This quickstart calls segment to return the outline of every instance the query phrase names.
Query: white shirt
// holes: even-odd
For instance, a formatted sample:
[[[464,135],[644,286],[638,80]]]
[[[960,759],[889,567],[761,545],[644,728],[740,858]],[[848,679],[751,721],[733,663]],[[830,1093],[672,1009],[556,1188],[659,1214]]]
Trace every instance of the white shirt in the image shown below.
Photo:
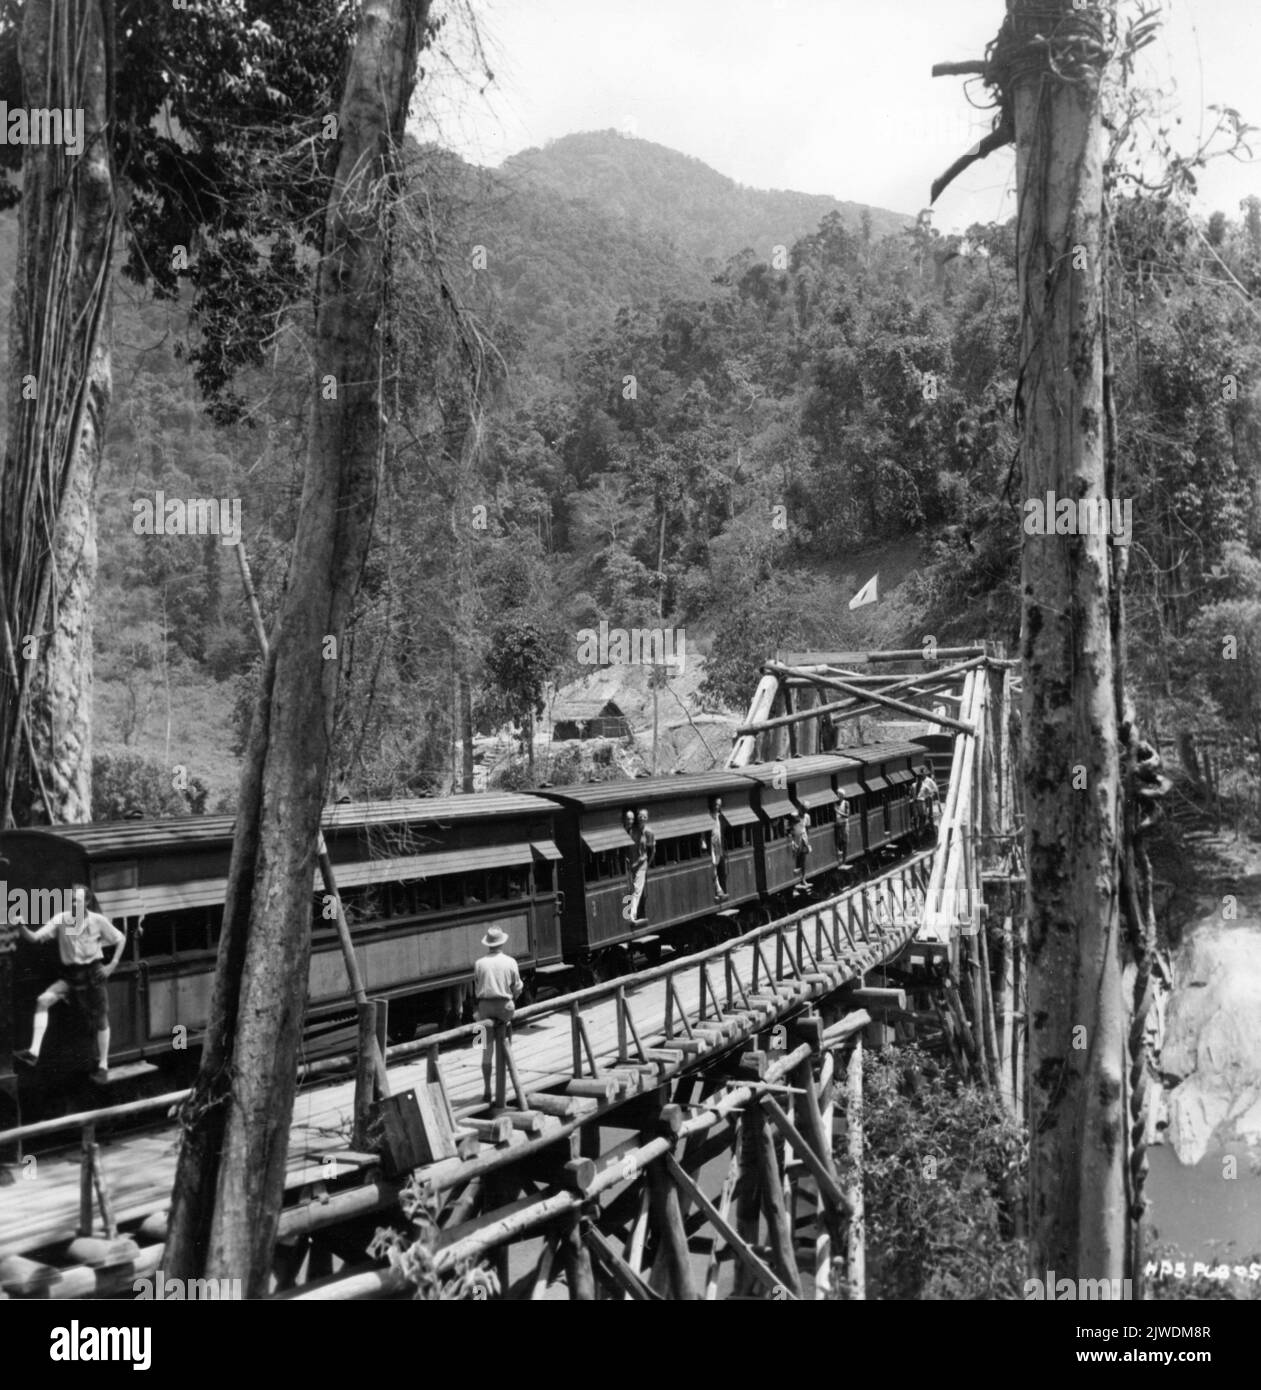
[[[515,958],[500,952],[494,952],[478,959],[474,965],[475,994],[478,999],[514,1000],[522,991],[523,986]]]
[[[101,943],[113,946],[125,941],[125,935],[100,913],[85,911],[81,928],[73,911],[58,914],[42,927],[30,932],[35,941],[46,942],[56,934],[61,962],[64,966],[85,965],[95,963],[103,958]]]

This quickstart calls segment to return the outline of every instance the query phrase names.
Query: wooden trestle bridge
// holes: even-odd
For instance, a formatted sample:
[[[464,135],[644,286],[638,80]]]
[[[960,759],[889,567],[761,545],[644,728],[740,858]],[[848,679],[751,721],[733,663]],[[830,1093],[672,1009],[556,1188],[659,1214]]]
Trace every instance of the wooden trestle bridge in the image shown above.
[[[494,1108],[482,1104],[480,1024],[387,1048],[387,1119],[377,1144],[364,1139],[364,1091],[373,1071],[360,1061],[358,1080],[320,1078],[297,1094],[273,1279],[276,1299],[361,1299],[408,1295],[407,1262],[372,1260],[366,1252],[377,1227],[413,1230],[400,1211],[423,1207],[433,1273],[440,1279],[487,1260],[503,1295],[538,1298],[864,1297],[862,1182],[834,1162],[834,1127],[844,1130],[849,1156],[862,1160],[862,1051],[929,1020],[945,1037],[960,1067],[996,1088],[1014,1110],[1022,1104],[1021,880],[1008,733],[1015,664],[972,647],[959,652],[810,655],[767,665],[729,765],[820,751],[821,721],[882,711],[935,724],[955,736],[937,843],[838,894],[699,952],[520,1010]],[[169,1114],[182,1092],[0,1133],[0,1153],[22,1152],[0,1192],[0,1297],[133,1297],[137,1281],[161,1271],[166,1216],[180,1133]],[[890,661],[918,671],[890,675]]]

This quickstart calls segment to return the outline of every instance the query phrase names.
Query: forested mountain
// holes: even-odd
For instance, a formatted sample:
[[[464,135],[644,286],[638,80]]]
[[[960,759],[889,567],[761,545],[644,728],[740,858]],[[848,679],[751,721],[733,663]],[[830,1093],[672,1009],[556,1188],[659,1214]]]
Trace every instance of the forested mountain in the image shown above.
[[[542,686],[590,673],[576,661],[576,633],[589,626],[677,625],[708,658],[700,705],[741,707],[772,650],[993,637],[1015,644],[1022,512],[1011,409],[1018,363],[1013,227],[975,227],[962,239],[822,201],[742,190],[693,159],[608,133],[574,137],[481,171],[436,148],[411,149],[390,322],[389,432],[376,537],[350,633],[335,788],[369,796],[450,786],[460,729],[531,723]],[[115,290],[114,399],[98,492],[97,695],[98,813],[188,809],[230,797],[257,666],[233,552],[217,538],[136,535],[132,503],[154,495],[240,499],[245,541],[265,614],[275,610],[297,517],[310,385],[304,312],[294,312],[234,386],[250,409],[209,414],[188,364],[198,338],[184,299],[157,303],[120,278]],[[1200,225],[1175,207],[1117,198],[1112,292],[1121,478],[1133,506],[1131,671],[1162,699],[1256,724],[1261,673],[1261,574],[1250,554],[1261,541],[1261,363],[1254,304],[1261,287],[1261,203]],[[1223,624],[1240,639],[1246,660],[1208,661]],[[847,599],[879,570],[881,602],[851,613]],[[12,212],[0,219],[0,273],[12,274]]]
[[[773,245],[788,246],[813,230],[830,213],[837,212],[849,231],[860,232],[866,214],[875,241],[909,226],[912,219],[905,215],[823,195],[745,188],[696,159],[657,144],[610,131],[576,133],[507,158],[498,172],[507,187],[545,188],[566,199],[580,199],[618,221],[668,236],[684,256],[719,265],[747,248],[769,260]]]

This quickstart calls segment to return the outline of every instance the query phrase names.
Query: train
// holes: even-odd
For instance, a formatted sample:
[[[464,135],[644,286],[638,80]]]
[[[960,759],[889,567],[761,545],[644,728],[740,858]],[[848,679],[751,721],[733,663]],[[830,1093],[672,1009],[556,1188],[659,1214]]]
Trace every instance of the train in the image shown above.
[[[324,811],[323,832],[366,990],[387,1001],[391,1042],[457,1022],[471,1011],[471,969],[489,927],[501,928],[532,998],[601,980],[743,931],[798,906],[804,893],[829,895],[915,847],[918,832],[911,806],[915,776],[931,762],[923,742],[890,742],[714,772],[448,797],[337,804]],[[8,900],[27,902],[79,881],[90,886],[104,913],[127,933],[124,955],[108,982],[112,1075],[159,1070],[170,1080],[187,1078],[207,1021],[234,828],[232,817],[209,815],[0,832],[0,1101],[81,1082],[93,1065],[86,1020],[73,1007],[53,1008],[47,1040],[37,1068],[14,1068],[12,1051],[25,1045],[36,996],[58,973],[57,949],[23,941],[4,910]],[[312,933],[304,1048],[307,1059],[350,1049],[355,1012],[331,903],[317,873],[312,886]],[[628,918],[627,811],[647,811],[656,847],[638,920]],[[804,810],[810,827],[803,886],[790,839],[790,823]],[[715,825],[721,828],[725,862],[721,897],[709,849]],[[838,832],[837,807],[848,802],[848,821]]]

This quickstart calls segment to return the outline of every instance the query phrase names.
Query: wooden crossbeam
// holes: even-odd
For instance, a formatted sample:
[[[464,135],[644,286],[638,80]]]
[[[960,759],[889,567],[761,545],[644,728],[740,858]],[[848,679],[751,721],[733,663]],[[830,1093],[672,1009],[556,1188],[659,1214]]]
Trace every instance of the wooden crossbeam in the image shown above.
[[[823,1163],[811,1145],[800,1132],[773,1097],[768,1094],[760,1098],[759,1104],[812,1175],[821,1193],[832,1207],[848,1215],[852,1214],[852,1208],[835,1177]]]
[[[622,1062],[628,1061],[626,1049],[627,1030],[633,1040],[641,1062],[648,1062],[648,1055],[644,1050],[644,1044],[640,1037],[640,1032],[635,1025],[635,1018],[626,999],[626,990],[622,988],[617,993],[617,1058]]]
[[[730,1230],[731,1209],[740,1172],[740,1148],[737,1137],[721,1191],[717,1210],[721,1219]],[[720,1241],[729,1244],[720,1228],[715,1227],[715,1238],[707,1265],[705,1278],[704,1297],[706,1301],[716,1301],[717,1295],[721,1249]]]
[[[765,973],[768,983],[773,983],[777,978],[776,974],[772,971],[763,951],[761,937],[754,940],[754,954],[752,988],[756,992],[758,988],[758,967],[759,963]]]
[[[651,1195],[646,1181],[640,1192],[638,1213],[633,1223],[626,1243],[625,1258],[628,1267],[638,1275],[642,1269],[644,1252],[649,1222]],[[625,1298],[629,1299],[630,1295],[626,1293]]]
[[[834,903],[832,909],[834,933],[838,928],[844,932],[850,951],[857,949],[850,923],[851,912],[850,907],[851,900],[847,899],[844,904]],[[839,955],[839,940],[836,944]]]
[[[699,967],[700,977],[700,1011],[699,1018],[703,1021],[705,1017],[705,998],[707,993],[717,1019],[721,1020],[723,1013],[719,998],[708,969],[708,961],[702,961]]]
[[[801,1290],[795,1258],[793,1233],[789,1224],[784,1195],[783,1180],[773,1135],[766,1125],[764,1111],[755,1106],[747,1117],[753,1128],[755,1154],[760,1174],[760,1200],[767,1224],[771,1252],[781,1279],[794,1295],[800,1298]]]
[[[798,924],[797,940],[798,944],[797,958],[797,965],[798,973],[804,973],[804,967],[801,956],[803,950],[809,959],[809,963],[812,969],[817,972],[819,968],[818,960],[805,937],[805,923],[803,918]],[[821,918],[816,918],[816,923],[821,922]]]
[[[584,1077],[583,1062],[584,1051],[589,1066],[591,1078],[599,1079],[601,1074],[582,1015],[576,1002],[571,1008],[571,1026],[573,1061],[573,1076],[580,1079]]]
[[[551,1274],[557,1254],[557,1242],[555,1236],[550,1233],[546,1237],[535,1270],[529,1299],[533,1301],[540,1301],[546,1298],[550,1286]]]
[[[664,1159],[670,1178],[682,1192],[686,1193],[708,1222],[720,1234],[735,1256],[755,1280],[783,1298],[793,1299],[797,1297],[782,1280],[778,1278],[736,1231],[671,1155],[667,1154]]]
[[[692,1274],[690,1254],[679,1199],[679,1185],[670,1181],[672,1174],[669,1164],[679,1167],[667,1149],[661,1157],[648,1165],[647,1177],[651,1198],[652,1219],[658,1235],[660,1258],[675,1299],[692,1301],[699,1297]]]
[[[665,1035],[667,1039],[672,1038],[674,1033],[673,1016],[676,1009],[686,1038],[692,1041],[694,1034],[686,1010],[678,993],[673,974],[667,977],[667,985]]]
[[[732,987],[733,981],[738,990],[743,1008],[746,1012],[750,1010],[749,1000],[732,955],[728,954],[724,959],[728,1008],[734,1008],[734,993]]]
[[[616,1287],[628,1299],[636,1301],[664,1301],[661,1295],[649,1287],[638,1272],[632,1268],[612,1244],[593,1224],[585,1227],[582,1232],[582,1239],[606,1276],[607,1281]]]

